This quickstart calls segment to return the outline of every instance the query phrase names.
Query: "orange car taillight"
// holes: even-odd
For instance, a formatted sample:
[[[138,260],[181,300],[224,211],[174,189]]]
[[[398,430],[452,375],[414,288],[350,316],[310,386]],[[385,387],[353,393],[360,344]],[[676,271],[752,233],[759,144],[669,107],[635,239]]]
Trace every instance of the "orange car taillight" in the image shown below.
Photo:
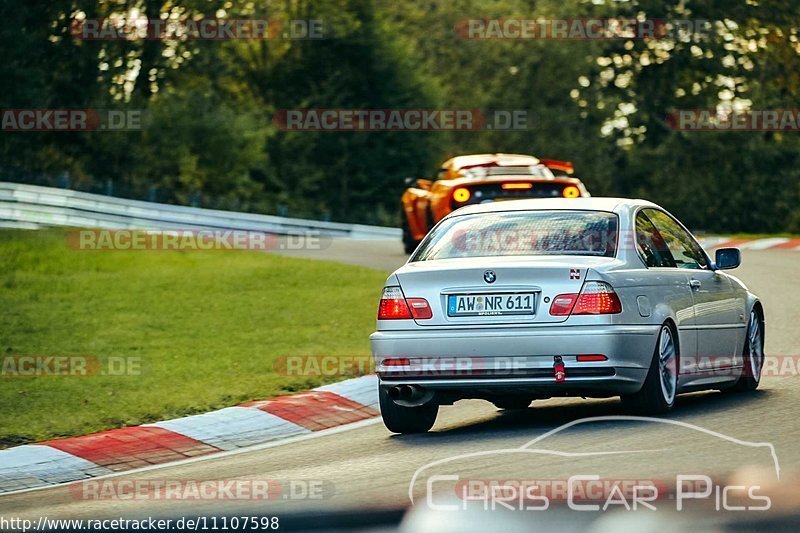
[[[413,298],[405,299],[399,286],[391,286],[385,287],[379,304],[378,316],[378,320],[408,319],[428,319],[432,318],[432,311],[428,302],[422,298]]]
[[[580,189],[576,186],[571,185],[564,188],[562,192],[563,197],[568,198],[576,198],[581,197],[581,193]]]
[[[471,197],[471,193],[469,189],[463,187],[455,189],[452,196],[455,201],[459,203],[463,203],[468,201]]]
[[[615,291],[609,284],[603,282],[589,281],[584,284],[580,294],[571,293],[559,295],[554,298],[549,313],[554,316],[585,315],[616,314],[622,311],[621,301]]]

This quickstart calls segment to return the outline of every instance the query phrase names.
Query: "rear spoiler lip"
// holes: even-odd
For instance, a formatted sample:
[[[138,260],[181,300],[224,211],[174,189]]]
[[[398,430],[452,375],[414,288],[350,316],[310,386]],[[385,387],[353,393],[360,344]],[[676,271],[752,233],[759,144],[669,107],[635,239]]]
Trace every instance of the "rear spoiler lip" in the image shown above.
[[[476,177],[474,178],[462,176],[453,180],[450,184],[454,187],[462,186],[470,186],[485,183],[492,184],[506,182],[563,183],[577,186],[581,181],[580,179],[572,176],[563,176],[545,177],[528,175],[512,174],[510,175],[503,175]]]
[[[574,167],[573,163],[569,161],[565,161],[548,159],[540,159],[540,163],[544,165],[549,168],[554,169],[561,170],[565,172],[570,175],[574,173]]]

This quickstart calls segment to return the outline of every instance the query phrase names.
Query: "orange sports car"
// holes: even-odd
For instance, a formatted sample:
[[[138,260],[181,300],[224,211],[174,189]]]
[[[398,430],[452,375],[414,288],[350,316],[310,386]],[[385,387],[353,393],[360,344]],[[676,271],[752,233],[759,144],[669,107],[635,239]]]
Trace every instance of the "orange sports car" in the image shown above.
[[[444,162],[438,172],[435,180],[407,178],[408,187],[402,197],[403,214],[402,218],[403,240],[406,253],[411,253],[435,223],[457,208],[473,204],[517,199],[563,197],[569,198],[590,196],[583,183],[578,179],[570,176],[575,172],[570,162],[539,159],[532,156],[512,154],[480,154],[454,157]]]

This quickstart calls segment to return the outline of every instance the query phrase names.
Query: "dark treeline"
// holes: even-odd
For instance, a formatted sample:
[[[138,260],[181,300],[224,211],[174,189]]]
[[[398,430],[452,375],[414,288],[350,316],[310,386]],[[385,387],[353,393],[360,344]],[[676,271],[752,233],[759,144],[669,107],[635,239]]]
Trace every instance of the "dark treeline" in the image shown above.
[[[473,0],[261,0],[247,3],[218,0],[0,0],[0,107],[5,108],[85,108],[146,110],[141,131],[97,132],[0,132],[0,178],[176,203],[343,221],[397,225],[404,176],[430,176],[438,163],[451,155],[481,152],[517,152],[573,161],[580,176],[594,194],[645,197],[666,206],[693,228],[723,232],[800,232],[800,132],[695,132],[674,130],[666,119],[671,110],[731,106],[758,110],[800,108],[800,43],[798,39],[800,4],[794,0]],[[535,116],[532,128],[522,131],[440,132],[284,132],[272,120],[278,110],[308,108],[383,109],[523,109]],[[88,41],[74,38],[70,30],[74,19],[116,17],[320,20],[324,39],[225,40],[141,39]],[[650,39],[570,40],[468,40],[454,30],[464,18],[516,18],[632,17],[663,20],[708,20],[710,30]]]

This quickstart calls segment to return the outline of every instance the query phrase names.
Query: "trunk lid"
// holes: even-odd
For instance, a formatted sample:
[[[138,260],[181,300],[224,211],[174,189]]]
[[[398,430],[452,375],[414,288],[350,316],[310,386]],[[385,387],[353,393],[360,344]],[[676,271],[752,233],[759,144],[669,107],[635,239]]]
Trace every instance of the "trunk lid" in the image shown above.
[[[615,259],[606,257],[544,256],[522,256],[518,257],[489,257],[449,259],[408,263],[395,273],[406,298],[425,298],[430,304],[433,314],[431,319],[415,321],[422,326],[499,325],[551,324],[565,321],[568,317],[550,315],[549,310],[553,298],[560,294],[579,293],[589,269],[613,263]]]

